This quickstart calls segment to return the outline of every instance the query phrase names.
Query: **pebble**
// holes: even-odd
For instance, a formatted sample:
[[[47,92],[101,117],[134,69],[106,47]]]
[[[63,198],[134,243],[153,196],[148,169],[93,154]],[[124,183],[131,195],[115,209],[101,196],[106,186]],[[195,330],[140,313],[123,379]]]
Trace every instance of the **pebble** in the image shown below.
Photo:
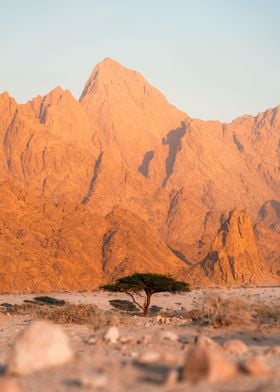
[[[162,332],[160,336],[161,340],[169,340],[174,342],[179,340],[179,338],[177,334],[171,331],[166,331]]]
[[[97,341],[97,337],[93,335],[89,336],[88,338],[86,338],[84,342],[89,345],[95,345]]]
[[[88,376],[84,376],[79,379],[79,382],[80,386],[86,388],[96,390],[105,389],[107,386],[108,381],[106,375],[102,374],[96,374],[94,375]]]
[[[120,335],[119,332],[118,328],[114,327],[110,327],[107,331],[105,335],[104,334],[104,339],[107,343],[116,344],[118,341]]]
[[[159,361],[161,357],[159,353],[154,351],[150,351],[143,353],[139,358],[139,362],[140,362],[144,364],[151,364],[155,363]]]
[[[206,336],[202,335],[195,337],[195,344],[200,347],[210,348],[215,349],[220,349],[220,345],[217,343],[212,339]]]
[[[240,355],[248,352],[248,347],[243,341],[239,340],[229,340],[223,344],[224,349],[229,352]]]

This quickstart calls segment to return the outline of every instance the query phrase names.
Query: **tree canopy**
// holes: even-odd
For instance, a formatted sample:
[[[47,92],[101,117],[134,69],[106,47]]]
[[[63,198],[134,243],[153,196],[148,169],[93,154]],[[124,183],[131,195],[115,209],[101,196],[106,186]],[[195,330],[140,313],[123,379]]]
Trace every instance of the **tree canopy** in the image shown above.
[[[101,286],[101,289],[112,292],[123,292],[129,295],[134,303],[144,311],[142,312],[146,315],[148,312],[150,304],[150,299],[153,294],[163,292],[177,293],[180,292],[186,292],[190,291],[189,284],[185,282],[181,281],[177,281],[172,277],[160,274],[146,273],[136,273],[119,279],[113,284],[109,284]],[[141,293],[139,292],[144,291],[146,295],[146,299],[143,305],[136,301],[134,294]]]

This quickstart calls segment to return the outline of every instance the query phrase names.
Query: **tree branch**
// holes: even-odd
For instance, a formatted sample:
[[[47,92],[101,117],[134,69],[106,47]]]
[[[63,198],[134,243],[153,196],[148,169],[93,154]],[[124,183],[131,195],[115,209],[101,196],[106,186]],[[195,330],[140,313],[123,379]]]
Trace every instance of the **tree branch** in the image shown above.
[[[134,297],[133,294],[129,293],[131,292],[125,291],[124,291],[126,294],[130,296],[134,304],[136,304],[140,309],[144,310],[144,306],[137,302]]]

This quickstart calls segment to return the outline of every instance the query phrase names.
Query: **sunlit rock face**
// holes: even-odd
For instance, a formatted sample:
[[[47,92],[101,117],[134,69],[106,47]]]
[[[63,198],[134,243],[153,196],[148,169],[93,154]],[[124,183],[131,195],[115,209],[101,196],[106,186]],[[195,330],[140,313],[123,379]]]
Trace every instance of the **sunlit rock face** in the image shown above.
[[[279,277],[279,212],[277,206],[279,198],[279,150],[280,108],[276,107],[254,117],[246,115],[226,124],[216,121],[204,121],[193,119],[170,104],[162,94],[148,83],[140,73],[128,69],[111,59],[106,59],[95,67],[78,101],[69,92],[58,87],[45,96],[39,96],[21,106],[6,93],[0,94],[0,173],[1,177],[0,238],[1,286],[3,290],[31,290],[42,286],[48,289],[91,289],[103,282],[134,271],[151,271],[170,273],[188,279],[191,273],[199,285],[220,284],[259,283],[259,265],[265,264],[268,269],[265,280],[269,283]],[[225,250],[228,267],[234,255],[234,274],[225,274],[209,270],[205,261],[218,247],[221,254],[219,227],[223,226],[233,208],[247,211],[244,226],[250,217],[253,225],[244,238],[228,235],[227,241],[234,237],[236,251],[232,257],[232,244]],[[250,257],[239,250],[248,247],[253,251]]]

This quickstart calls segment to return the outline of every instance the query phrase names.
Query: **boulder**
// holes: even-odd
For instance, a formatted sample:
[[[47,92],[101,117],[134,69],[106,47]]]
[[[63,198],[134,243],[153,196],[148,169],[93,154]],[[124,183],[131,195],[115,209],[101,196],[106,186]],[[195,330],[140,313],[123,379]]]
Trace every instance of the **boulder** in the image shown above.
[[[236,376],[238,371],[237,366],[234,362],[230,361],[222,352],[214,349],[203,347],[192,346],[187,352],[184,365],[183,364],[182,375],[183,380],[193,382],[191,383],[196,383],[200,381],[217,382],[223,382],[228,380]]]
[[[226,342],[225,342],[223,346],[226,351],[236,354],[240,355],[248,352],[248,347],[243,341],[239,340],[230,340]]]
[[[54,324],[46,321],[35,321],[23,330],[17,338],[8,358],[7,371],[12,374],[22,375],[29,374],[47,368],[64,364],[73,358],[73,354],[68,342],[68,337],[60,326]]]

